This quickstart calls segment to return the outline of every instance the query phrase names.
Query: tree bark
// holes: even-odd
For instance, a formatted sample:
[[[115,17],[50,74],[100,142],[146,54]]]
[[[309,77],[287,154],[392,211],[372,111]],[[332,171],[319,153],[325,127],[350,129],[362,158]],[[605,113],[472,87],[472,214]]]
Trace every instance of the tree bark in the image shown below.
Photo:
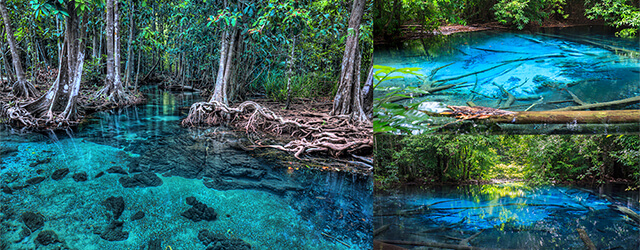
[[[296,36],[294,34],[293,39],[292,46],[288,64],[287,83],[287,98],[286,102],[285,109],[289,109],[291,98],[291,86],[292,70],[294,62],[294,57],[296,40]]]
[[[133,60],[132,51],[132,45],[134,29],[134,18],[135,4],[133,1],[129,1],[131,6],[129,18],[130,25],[129,26],[129,36],[127,44],[127,57],[125,69],[125,86],[130,86],[131,69],[132,65],[131,61]]]
[[[81,23],[79,23],[74,0],[67,3],[66,10],[68,14],[66,18],[66,26],[64,42],[60,53],[58,75],[55,82],[49,90],[37,100],[22,107],[35,118],[44,119],[46,124],[53,122],[55,126],[59,126],[64,123],[68,123],[78,118],[76,110],[77,97],[79,92],[83,67],[84,57],[84,39],[86,35],[84,27],[88,21],[88,15],[85,15]],[[61,113],[56,115],[57,111]]]
[[[514,112],[503,110],[484,107],[448,106],[454,112],[444,112],[439,115],[452,115],[459,119],[468,120],[481,120],[485,119],[493,123],[531,124],[587,124],[601,124],[624,123],[636,123],[640,122],[640,110],[617,110],[595,111],[528,111]]]
[[[350,115],[351,119],[358,122],[368,122],[368,118],[363,110],[360,83],[360,72],[361,58],[358,47],[359,29],[365,7],[366,0],[354,0],[349,22],[349,33],[346,40],[346,44],[341,67],[341,73],[339,81],[339,87],[334,99],[332,115]]]
[[[240,38],[241,35],[236,27],[229,29],[225,30],[222,35],[220,60],[218,72],[216,79],[215,89],[210,102],[217,101],[228,105],[230,99],[234,99],[236,96],[230,96],[228,93],[236,87],[231,85],[235,84],[233,76],[236,66],[235,60],[238,43],[241,43]]]
[[[374,76],[373,67],[373,62],[370,67],[368,75],[364,85],[362,89],[362,103],[364,111],[368,118],[370,119],[372,118],[373,106],[373,74]]]
[[[97,92],[95,96],[102,97],[107,97],[109,101],[113,102],[117,105],[125,105],[128,101],[128,96],[124,91],[120,75],[120,61],[119,22],[119,15],[118,4],[119,0],[107,0],[106,13],[107,16],[106,21],[107,67],[107,71],[104,88]]]
[[[15,39],[11,22],[8,12],[5,5],[4,0],[0,0],[0,11],[2,15],[4,22],[5,30],[7,41],[9,45],[12,57],[12,60],[16,75],[17,79],[13,86],[13,90],[14,94],[18,97],[23,97],[27,98],[36,96],[36,90],[32,84],[26,80],[22,66],[22,63],[20,58],[19,53],[18,45]]]

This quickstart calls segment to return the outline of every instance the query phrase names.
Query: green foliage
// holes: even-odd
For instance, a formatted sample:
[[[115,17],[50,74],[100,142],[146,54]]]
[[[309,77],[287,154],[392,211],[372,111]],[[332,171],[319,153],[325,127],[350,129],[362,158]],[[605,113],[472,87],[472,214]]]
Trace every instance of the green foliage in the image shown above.
[[[94,58],[85,61],[83,68],[82,82],[86,82],[99,85],[103,83],[105,78],[105,74],[102,70],[104,69],[104,63],[103,63],[106,59],[106,54],[101,57]]]
[[[600,18],[617,28],[624,28],[615,34],[622,37],[636,37],[640,28],[640,10],[638,7],[638,2],[629,0],[588,0],[584,3],[587,7],[584,14],[591,20]]]
[[[404,87],[406,88],[393,87],[381,88],[379,85],[385,81],[396,79],[402,79],[406,76],[396,74],[405,74],[419,76],[424,76],[416,72],[421,68],[396,68],[379,65],[373,65],[374,69],[377,70],[374,74],[375,83],[374,88],[375,91],[384,93],[382,96],[374,99],[373,108],[374,117],[373,122],[374,133],[403,133],[410,134],[417,130],[429,130],[428,126],[423,126],[421,121],[425,120],[425,115],[415,110],[416,105],[408,107],[391,102],[394,98],[403,97],[408,97],[412,94],[426,94],[426,92],[417,87]]]
[[[327,93],[331,92],[335,81],[331,75],[325,73],[315,72],[302,75],[296,75],[291,78],[292,98],[310,98],[327,96],[323,93]],[[263,92],[267,98],[277,101],[285,101],[287,97],[287,88],[286,90],[287,79],[284,72],[280,71],[270,71],[263,77],[250,87],[250,91],[259,92]]]
[[[555,14],[555,13],[563,15],[563,7],[566,3],[565,0],[501,0],[494,5],[493,9],[495,12],[496,19],[501,23],[511,25],[521,30],[526,26],[532,23],[539,25],[545,20],[549,18],[551,14]],[[564,15],[565,19],[568,16]]]
[[[385,183],[389,186],[420,180],[424,182],[438,182],[514,178],[526,180],[529,184],[550,184],[560,182],[577,182],[602,183],[615,179],[625,179],[634,183],[631,187],[640,187],[640,136],[636,135],[609,136],[557,135],[538,136],[534,135],[488,136],[478,135],[423,135],[398,137],[377,135],[374,150],[376,165],[374,173],[377,181]]]

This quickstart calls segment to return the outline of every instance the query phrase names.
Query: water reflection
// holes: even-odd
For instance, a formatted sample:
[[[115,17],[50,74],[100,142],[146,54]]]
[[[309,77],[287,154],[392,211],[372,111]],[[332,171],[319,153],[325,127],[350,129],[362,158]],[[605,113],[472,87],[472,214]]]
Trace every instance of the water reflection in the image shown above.
[[[594,189],[549,186],[532,188],[521,184],[438,187],[424,189],[406,189],[384,194],[377,194],[374,198],[374,229],[389,224],[389,229],[375,238],[382,240],[424,241],[457,244],[463,239],[474,235],[471,246],[484,247],[539,249],[552,249],[585,248],[575,229],[583,228],[599,249],[619,248],[626,249],[636,249],[640,244],[640,226],[628,217],[614,210],[613,205],[628,207],[637,213],[640,212],[640,192],[626,192],[618,186],[611,186]]]

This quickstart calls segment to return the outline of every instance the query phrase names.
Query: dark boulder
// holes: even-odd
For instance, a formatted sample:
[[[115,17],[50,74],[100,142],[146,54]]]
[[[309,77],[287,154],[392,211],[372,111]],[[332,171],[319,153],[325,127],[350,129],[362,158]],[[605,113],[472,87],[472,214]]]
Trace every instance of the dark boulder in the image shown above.
[[[54,231],[50,230],[44,230],[38,234],[35,240],[36,243],[42,245],[46,245],[53,244],[59,242],[58,236]]]
[[[145,173],[136,174],[132,177],[126,176],[120,178],[119,181],[123,187],[127,188],[140,187],[152,187],[159,186],[163,184],[162,180],[154,173],[145,172]]]
[[[225,236],[221,234],[212,233],[205,229],[202,229],[198,234],[198,238],[205,246],[209,246],[205,249],[210,250],[232,250],[230,249],[238,250],[251,249],[251,245],[247,243],[240,239],[229,239]]]
[[[38,184],[42,182],[47,178],[43,177],[33,177],[35,178],[28,179],[26,182],[27,184],[34,185]]]
[[[123,226],[124,222],[120,221],[115,221],[115,220],[110,223],[100,235],[101,238],[106,240],[109,241],[122,241],[128,239],[129,232],[123,232]]]
[[[107,210],[111,211],[113,218],[114,219],[118,219],[121,215],[123,212],[125,207],[125,203],[123,197],[119,196],[120,197],[115,197],[111,196],[101,203],[101,204],[105,206]]]
[[[130,221],[133,221],[141,219],[145,217],[145,213],[143,211],[139,211],[137,212],[131,216]]]
[[[162,240],[160,239],[153,239],[148,242],[148,246],[147,250],[163,250],[162,247]]]
[[[70,172],[68,168],[61,168],[63,169],[58,169],[54,171],[51,177],[54,180],[59,180],[63,178]]]
[[[39,213],[27,212],[26,212],[22,214],[21,218],[24,223],[31,231],[35,231],[42,228],[44,226],[45,220],[43,215]]]
[[[217,218],[217,214],[214,209],[209,207],[203,203],[197,201],[195,197],[189,197],[185,200],[187,204],[193,206],[181,214],[181,215],[195,222],[198,222],[203,220],[208,221],[212,221]]]
[[[79,173],[75,173],[72,177],[76,182],[83,182],[88,180],[88,176],[86,172],[77,172]]]
[[[102,177],[105,173],[104,172],[100,172],[93,178],[96,179]]]
[[[124,175],[128,174],[122,167],[118,166],[113,166],[115,167],[112,167],[106,170],[106,172],[114,174],[126,174]]]

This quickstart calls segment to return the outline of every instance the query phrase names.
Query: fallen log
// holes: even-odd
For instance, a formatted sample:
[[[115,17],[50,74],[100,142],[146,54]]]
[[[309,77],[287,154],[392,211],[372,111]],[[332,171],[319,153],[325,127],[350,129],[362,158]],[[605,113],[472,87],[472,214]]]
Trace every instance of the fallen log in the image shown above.
[[[390,244],[385,243],[378,240],[374,240],[373,242],[374,248],[373,246],[373,250],[406,250],[406,248]]]
[[[398,245],[421,246],[426,246],[431,247],[448,249],[465,250],[496,250],[498,249],[492,248],[488,248],[468,246],[457,245],[435,242],[417,242],[411,241],[391,240],[379,240],[380,242],[389,244]]]
[[[611,208],[627,216],[640,225],[640,215],[635,212],[629,208],[617,205],[609,205]]]
[[[375,230],[374,231],[373,235],[374,237],[384,232],[390,228],[391,224],[386,224],[384,225],[379,228]]]
[[[636,123],[640,122],[640,110],[618,110],[596,111],[527,111],[515,112],[504,110],[485,107],[446,106],[453,111],[442,112],[438,115],[447,116],[453,116],[458,119],[465,120],[486,120],[493,123],[531,124],[561,124],[565,123],[586,124],[601,124],[624,123]],[[432,113],[425,111],[420,111],[428,114]]]
[[[605,49],[615,53],[620,52],[624,52],[628,54],[629,56],[634,57],[639,56],[640,52],[623,48],[591,41],[586,39],[574,38],[573,37],[541,33],[535,33],[538,35],[544,36],[566,40],[579,43],[587,44]]]
[[[595,250],[597,249],[595,245],[588,236],[588,235],[585,230],[581,228],[577,228],[576,231],[578,232],[580,239],[584,242],[585,246],[588,250]]]
[[[601,124],[624,123],[636,123],[640,122],[640,110],[611,110],[607,111],[530,111],[516,112],[516,114],[508,115],[497,117],[490,117],[488,122],[501,123],[526,124],[540,124],[544,123],[551,124],[573,123],[578,124]]]
[[[626,104],[632,104],[640,102],[640,96],[637,96],[633,97],[620,100],[613,101],[600,103],[590,104],[586,104],[578,106],[574,106],[557,109],[553,110],[556,111],[560,111],[579,110],[583,110],[587,109],[600,108],[612,106]]]

